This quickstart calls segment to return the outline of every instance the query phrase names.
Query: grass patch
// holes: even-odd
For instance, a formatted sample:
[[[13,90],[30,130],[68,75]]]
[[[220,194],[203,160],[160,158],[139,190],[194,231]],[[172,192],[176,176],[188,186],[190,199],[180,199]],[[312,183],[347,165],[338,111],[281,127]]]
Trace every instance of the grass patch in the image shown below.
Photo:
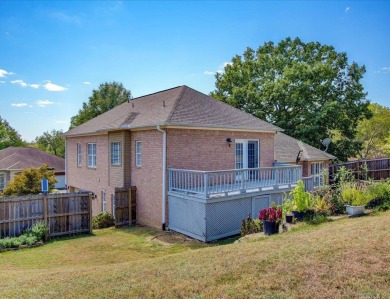
[[[0,254],[0,297],[10,297],[27,298],[36,297],[49,298],[61,296],[72,298],[96,297],[101,298],[135,297],[146,298],[328,298],[354,298],[369,297],[386,298],[390,292],[390,240],[389,236],[390,218],[390,211],[367,216],[324,223],[309,229],[305,228],[253,242],[222,245],[185,242],[167,246],[149,239],[160,232],[144,228],[119,229],[107,229],[96,231],[94,236],[55,240],[43,247]]]

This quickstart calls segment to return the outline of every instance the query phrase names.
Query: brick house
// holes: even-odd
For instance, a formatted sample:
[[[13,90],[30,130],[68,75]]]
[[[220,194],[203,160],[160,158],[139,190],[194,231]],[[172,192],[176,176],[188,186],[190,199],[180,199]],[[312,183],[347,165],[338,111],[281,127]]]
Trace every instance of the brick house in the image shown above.
[[[214,176],[208,173],[220,170],[250,170],[246,172],[236,172],[224,173],[226,186],[233,189],[239,180],[252,181],[252,186],[263,177],[262,182],[271,182],[271,177],[265,178],[263,173],[264,169],[275,179],[275,137],[282,129],[212,98],[186,86],[180,86],[131,100],[65,133],[66,141],[66,170],[68,191],[88,190],[94,192],[97,196],[93,206],[94,215],[102,211],[111,212],[111,204],[116,188],[137,186],[137,223],[157,227],[171,226],[175,217],[175,205],[175,195],[190,196],[192,200],[200,195],[210,198],[217,195],[206,188],[217,185],[216,181],[204,181]],[[283,170],[283,180],[290,176],[287,188],[291,188],[302,175],[301,166],[294,165],[288,168],[284,166],[276,167]],[[326,156],[323,161],[327,162],[330,158]],[[264,190],[256,191],[263,194]],[[195,237],[196,234],[186,233]],[[231,196],[225,191],[227,197]]]
[[[50,168],[54,169],[55,178],[58,182],[54,185],[56,189],[65,189],[65,159],[40,150],[36,148],[28,147],[8,147],[0,151],[0,190],[4,189],[17,173],[21,172],[25,168],[40,167],[44,164],[48,164]]]

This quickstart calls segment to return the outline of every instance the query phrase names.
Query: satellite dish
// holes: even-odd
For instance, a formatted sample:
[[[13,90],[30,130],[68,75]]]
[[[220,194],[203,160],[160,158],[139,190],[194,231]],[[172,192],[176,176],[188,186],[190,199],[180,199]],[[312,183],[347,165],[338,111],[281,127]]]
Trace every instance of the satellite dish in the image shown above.
[[[329,144],[330,146],[331,140],[330,138],[326,138],[323,140],[321,140],[321,143],[326,147],[324,151],[325,152],[327,152],[328,148]]]

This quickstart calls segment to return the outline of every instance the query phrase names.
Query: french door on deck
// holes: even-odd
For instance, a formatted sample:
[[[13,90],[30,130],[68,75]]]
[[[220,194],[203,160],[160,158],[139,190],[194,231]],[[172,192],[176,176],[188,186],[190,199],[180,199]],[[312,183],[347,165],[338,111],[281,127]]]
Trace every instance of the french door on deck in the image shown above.
[[[249,140],[237,139],[235,145],[235,169],[259,168],[259,140]],[[257,177],[257,171],[249,171],[247,178],[252,179]]]

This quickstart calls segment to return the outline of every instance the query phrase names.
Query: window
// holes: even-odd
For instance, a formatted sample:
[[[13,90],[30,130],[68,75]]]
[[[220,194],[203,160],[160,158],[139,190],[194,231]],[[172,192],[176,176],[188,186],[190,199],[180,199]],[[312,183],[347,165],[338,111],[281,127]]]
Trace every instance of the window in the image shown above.
[[[136,167],[141,167],[142,163],[142,145],[141,141],[136,141]]]
[[[5,185],[5,178],[4,174],[0,174],[0,189],[4,189]]]
[[[325,168],[325,162],[312,162],[311,165],[311,175],[315,176],[314,177],[315,186],[319,186],[324,185],[324,177],[323,173],[322,173]]]
[[[121,163],[121,147],[119,142],[112,142],[111,145],[111,164],[114,165],[120,165]]]
[[[77,143],[77,165],[80,166],[82,165],[82,145],[79,143]]]
[[[102,191],[101,190],[102,205],[102,212],[107,212],[107,206],[106,197],[106,193]]]
[[[88,162],[88,167],[96,168],[96,143],[89,143],[87,144]]]

